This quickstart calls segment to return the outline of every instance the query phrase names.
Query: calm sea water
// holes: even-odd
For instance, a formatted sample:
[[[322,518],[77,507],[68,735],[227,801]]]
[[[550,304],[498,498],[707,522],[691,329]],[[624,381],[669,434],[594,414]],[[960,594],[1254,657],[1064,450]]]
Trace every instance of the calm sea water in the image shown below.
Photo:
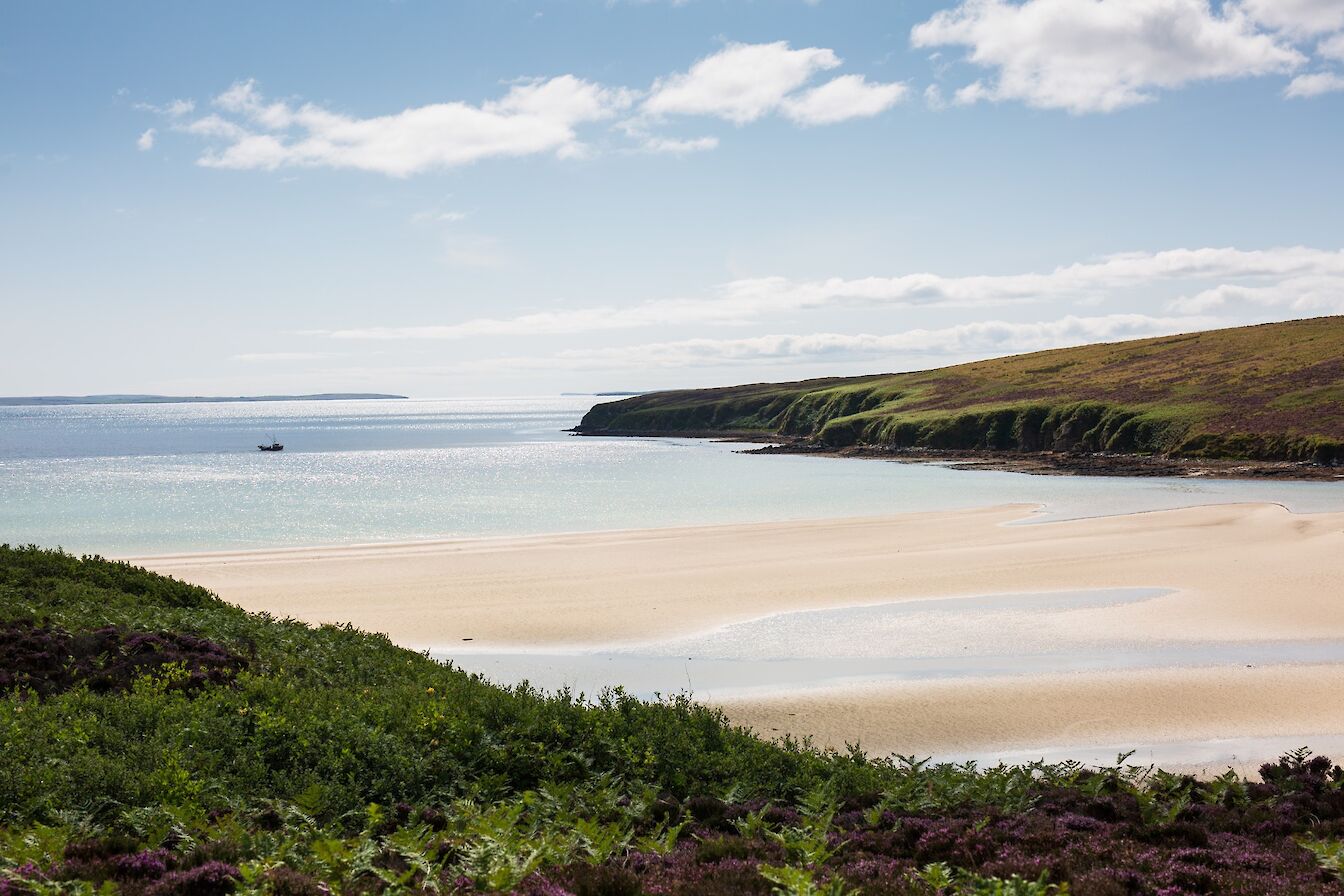
[[[1275,501],[1301,512],[1344,510],[1344,483],[1281,483],[1029,476],[1015,473],[958,471],[939,466],[808,457],[741,455],[739,445],[676,439],[601,439],[566,435],[594,398],[558,398],[23,407],[0,407],[0,542],[41,544],[117,556],[185,551],[330,544],[869,515],[1023,502],[1044,504],[1049,517],[1085,516],[1233,501]],[[255,446],[273,435],[287,445],[282,453],[261,453]]]

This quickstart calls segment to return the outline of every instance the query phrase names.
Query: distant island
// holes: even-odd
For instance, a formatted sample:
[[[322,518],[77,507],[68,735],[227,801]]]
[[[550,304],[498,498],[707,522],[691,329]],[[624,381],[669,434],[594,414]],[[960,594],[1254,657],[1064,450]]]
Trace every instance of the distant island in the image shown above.
[[[300,401],[371,400],[406,399],[404,395],[373,393],[319,393],[298,395],[224,396],[176,396],[137,394],[110,394],[79,396],[0,397],[0,406],[90,405],[115,404],[223,403],[248,402]]]
[[[1031,471],[1143,474],[1338,476],[1333,470],[1344,464],[1344,315],[1030,353],[920,372],[659,392],[593,406],[574,432],[584,435],[680,435],[779,441],[770,451],[875,455],[897,459],[934,458]]]

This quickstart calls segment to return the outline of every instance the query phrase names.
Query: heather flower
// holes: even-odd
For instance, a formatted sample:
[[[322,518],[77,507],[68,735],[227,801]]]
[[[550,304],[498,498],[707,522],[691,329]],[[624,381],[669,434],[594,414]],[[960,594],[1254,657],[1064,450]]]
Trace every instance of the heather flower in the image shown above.
[[[241,877],[239,870],[232,865],[217,861],[211,861],[189,870],[173,872],[160,879],[148,892],[150,896],[225,896],[232,893]]]
[[[182,670],[182,674],[169,678],[168,687],[193,693],[208,684],[224,684],[245,667],[245,662],[214,642],[187,634],[135,632],[112,626],[76,635],[59,628],[20,620],[0,623],[0,692],[20,687],[42,697],[53,696],[85,683],[95,693],[127,691],[137,679],[171,667]]]
[[[165,874],[168,869],[171,856],[165,849],[140,852],[132,855],[122,855],[111,858],[112,876],[120,880],[133,879],[156,879]]]

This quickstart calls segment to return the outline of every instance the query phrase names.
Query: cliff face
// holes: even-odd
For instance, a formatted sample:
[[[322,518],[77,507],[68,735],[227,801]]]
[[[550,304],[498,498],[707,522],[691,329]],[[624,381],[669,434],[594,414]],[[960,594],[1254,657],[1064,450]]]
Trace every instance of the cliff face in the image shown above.
[[[1344,463],[1344,317],[1329,317],[1027,354],[915,373],[653,393],[593,407],[577,429],[582,433],[696,435],[752,433],[795,437],[834,447],[857,445],[975,450],[1079,451]]]

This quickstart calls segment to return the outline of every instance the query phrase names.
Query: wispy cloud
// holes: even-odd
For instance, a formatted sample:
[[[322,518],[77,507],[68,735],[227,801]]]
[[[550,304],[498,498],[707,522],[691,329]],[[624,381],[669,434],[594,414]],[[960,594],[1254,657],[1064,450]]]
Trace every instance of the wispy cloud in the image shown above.
[[[1138,314],[1117,314],[1092,317],[1071,316],[1038,322],[981,321],[934,329],[913,329],[885,335],[825,333],[764,335],[733,339],[693,339],[604,348],[567,350],[547,357],[497,359],[481,363],[504,370],[638,370],[780,364],[867,362],[882,370],[908,370],[934,359],[987,357],[1093,343],[1171,334],[1209,328],[1218,322],[1203,316],[1156,317]]]
[[[288,362],[321,360],[338,357],[335,353],[321,352],[263,352],[259,353],[246,353],[231,355],[229,360],[233,361],[251,363],[280,362]]]
[[[1344,306],[1344,251],[1290,247],[1261,250],[1226,248],[1175,249],[1152,253],[1125,253],[1059,267],[1044,273],[948,276],[925,272],[886,277],[799,280],[776,276],[735,280],[713,288],[708,296],[659,299],[628,306],[598,306],[531,313],[505,318],[476,318],[448,324],[348,328],[324,333],[336,339],[465,339],[477,337],[598,332],[675,325],[742,325],[769,315],[839,306],[893,308],[923,306],[969,308],[1061,299],[1087,304],[1102,300],[1115,291],[1168,283],[1202,285],[1194,295],[1176,300],[1184,310],[1214,308],[1211,290],[1258,290],[1259,302],[1294,308],[1331,307],[1319,303],[1332,296]],[[1234,292],[1227,291],[1220,305],[1233,300]]]
[[[411,223],[418,224],[441,223],[457,223],[463,221],[469,216],[467,212],[455,210],[447,210],[431,209],[414,213],[410,219]]]
[[[140,134],[136,141],[137,148],[142,151],[148,151],[154,147],[157,132],[155,128],[149,128]]]
[[[682,139],[652,136],[647,136],[642,139],[641,148],[648,152],[664,154],[681,155],[712,150],[719,145],[718,137],[708,136]]]
[[[175,99],[161,105],[141,102],[132,105],[135,110],[149,112],[171,118],[178,118],[188,115],[195,110],[195,101],[187,99]]]

